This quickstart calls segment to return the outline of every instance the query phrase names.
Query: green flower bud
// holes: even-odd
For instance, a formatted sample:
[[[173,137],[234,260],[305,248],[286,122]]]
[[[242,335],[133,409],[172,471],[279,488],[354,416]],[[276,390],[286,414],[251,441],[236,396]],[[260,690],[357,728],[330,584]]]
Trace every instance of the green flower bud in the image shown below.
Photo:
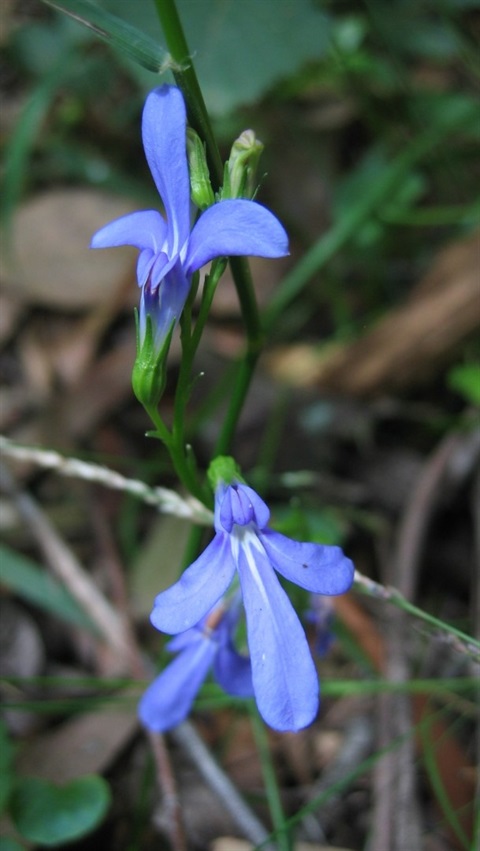
[[[246,197],[251,198],[255,191],[255,178],[258,165],[264,146],[256,137],[254,130],[245,130],[233,144],[227,165],[228,169],[229,197],[234,198]]]
[[[137,352],[132,374],[132,385],[134,393],[139,402],[146,408],[157,407],[164,391],[166,380],[166,371],[167,357],[174,329],[174,322],[159,351],[155,346],[152,318],[147,314],[145,331],[143,340],[140,341],[138,314],[136,310],[135,314],[137,331]]]
[[[191,192],[191,197],[194,204],[202,211],[215,203],[215,199],[211,184],[204,143],[193,129],[187,127],[187,150],[189,165]]]

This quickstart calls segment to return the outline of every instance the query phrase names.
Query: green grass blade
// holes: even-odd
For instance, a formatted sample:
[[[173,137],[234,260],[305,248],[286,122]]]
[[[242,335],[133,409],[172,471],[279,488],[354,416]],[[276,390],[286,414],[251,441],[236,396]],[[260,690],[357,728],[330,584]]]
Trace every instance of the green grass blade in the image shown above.
[[[172,61],[170,55],[151,38],[135,27],[118,17],[98,7],[90,0],[42,0],[48,5],[66,14],[95,33],[100,38],[126,55],[135,62],[148,70],[158,74],[163,72],[170,68],[178,70]]]
[[[45,75],[32,92],[25,105],[7,144],[4,152],[5,172],[4,185],[2,197],[1,214],[8,228],[15,207],[20,199],[28,170],[28,161],[37,138],[38,133],[58,89],[65,81],[78,59],[79,53],[70,51],[70,56],[62,54]]]
[[[14,592],[20,597],[46,611],[55,615],[69,624],[85,628],[92,632],[96,631],[90,620],[63,586],[45,571],[38,567],[34,562],[5,546],[0,545],[0,583]]]

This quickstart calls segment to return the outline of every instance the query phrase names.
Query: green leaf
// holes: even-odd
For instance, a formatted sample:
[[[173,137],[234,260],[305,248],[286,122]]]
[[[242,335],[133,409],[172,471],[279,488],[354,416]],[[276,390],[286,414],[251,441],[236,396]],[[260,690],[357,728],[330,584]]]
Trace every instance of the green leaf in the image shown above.
[[[294,74],[307,62],[322,60],[329,48],[332,20],[309,0],[193,0],[177,0],[178,10],[208,109],[213,114],[224,115],[242,104],[253,103],[275,85]],[[153,2],[132,2],[128,0],[98,0],[99,5],[122,16],[148,32],[160,32]]]
[[[92,30],[94,34],[146,69],[158,74],[173,66],[168,53],[147,35],[129,23],[101,8],[90,0],[43,0],[46,4],[69,15],[75,20]],[[134,11],[134,20],[139,7],[146,4],[132,4]]]
[[[22,836],[32,842],[48,846],[55,846],[78,838],[90,832],[101,823],[106,814],[111,802],[110,788],[104,779],[96,775],[89,775],[75,780],[64,786],[58,786],[38,778],[27,778],[18,782],[11,799],[10,813],[17,829]]]
[[[455,367],[450,370],[448,374],[447,381],[449,387],[464,397],[467,402],[476,405],[480,405],[480,363],[467,363]]]
[[[0,544],[0,583],[17,593],[20,597],[50,613],[54,614],[68,623],[85,628],[92,632],[96,632],[94,626],[81,608],[64,587],[44,570],[32,561],[7,547]]]

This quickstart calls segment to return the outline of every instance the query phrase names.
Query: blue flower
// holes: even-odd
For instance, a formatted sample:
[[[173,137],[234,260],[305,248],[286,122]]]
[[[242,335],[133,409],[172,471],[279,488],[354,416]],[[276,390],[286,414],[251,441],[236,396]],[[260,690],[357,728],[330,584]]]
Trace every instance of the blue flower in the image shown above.
[[[233,643],[233,636],[238,618],[238,605],[226,610],[221,603],[197,625],[178,635],[167,645],[168,651],[179,654],[148,687],[139,704],[139,715],[142,722],[147,728],[155,732],[163,732],[177,725],[187,717],[193,702],[211,667],[218,683],[229,693],[238,697],[253,697],[253,690],[250,661],[237,652]]]
[[[269,528],[270,510],[256,492],[245,484],[235,481],[230,484],[220,482],[215,491],[215,537],[200,556],[183,574],[177,583],[157,596],[151,616],[152,624],[161,631],[173,634],[187,630],[201,619],[225,593],[238,572],[246,615],[248,643],[251,661],[253,685],[258,708],[264,719],[272,728],[283,731],[296,731],[310,724],[317,715],[319,697],[318,678],[304,631],[286,593],[275,575],[275,570],[288,580],[311,592],[327,595],[336,595],[347,591],[352,584],[354,572],[353,564],[338,547],[296,542]]]
[[[145,338],[147,314],[152,317],[156,349],[160,348],[180,316],[189,292],[192,274],[214,258],[232,255],[254,255],[266,257],[279,257],[288,254],[288,238],[283,228],[273,214],[256,202],[244,199],[220,201],[205,210],[191,229],[190,187],[186,143],[186,109],[181,91],[173,86],[164,85],[148,94],[143,112],[142,133],[145,154],[166,213],[166,219],[156,210],[139,211],[122,217],[101,228],[92,238],[91,247],[98,248],[132,245],[140,249],[137,265],[137,281],[142,290],[140,304],[140,343]]]

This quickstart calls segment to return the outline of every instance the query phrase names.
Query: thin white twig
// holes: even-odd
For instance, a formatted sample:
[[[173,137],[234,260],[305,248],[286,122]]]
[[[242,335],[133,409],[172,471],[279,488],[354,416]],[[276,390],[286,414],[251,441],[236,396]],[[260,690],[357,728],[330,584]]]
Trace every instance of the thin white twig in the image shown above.
[[[14,502],[22,518],[34,536],[52,571],[61,581],[90,618],[100,634],[116,654],[119,660],[130,660],[130,648],[125,629],[125,625],[122,619],[96,586],[74,554],[61,538],[47,516],[28,493],[18,490],[15,482],[5,465],[0,466],[0,487]]]
[[[0,435],[0,452],[18,461],[29,462],[54,471],[62,475],[97,483],[109,488],[126,492],[149,504],[157,507],[159,511],[188,519],[199,525],[211,526],[213,522],[213,515],[200,501],[191,496],[182,497],[174,491],[163,487],[151,487],[139,480],[127,478],[115,471],[100,465],[75,458],[65,457],[53,450],[20,445]]]

